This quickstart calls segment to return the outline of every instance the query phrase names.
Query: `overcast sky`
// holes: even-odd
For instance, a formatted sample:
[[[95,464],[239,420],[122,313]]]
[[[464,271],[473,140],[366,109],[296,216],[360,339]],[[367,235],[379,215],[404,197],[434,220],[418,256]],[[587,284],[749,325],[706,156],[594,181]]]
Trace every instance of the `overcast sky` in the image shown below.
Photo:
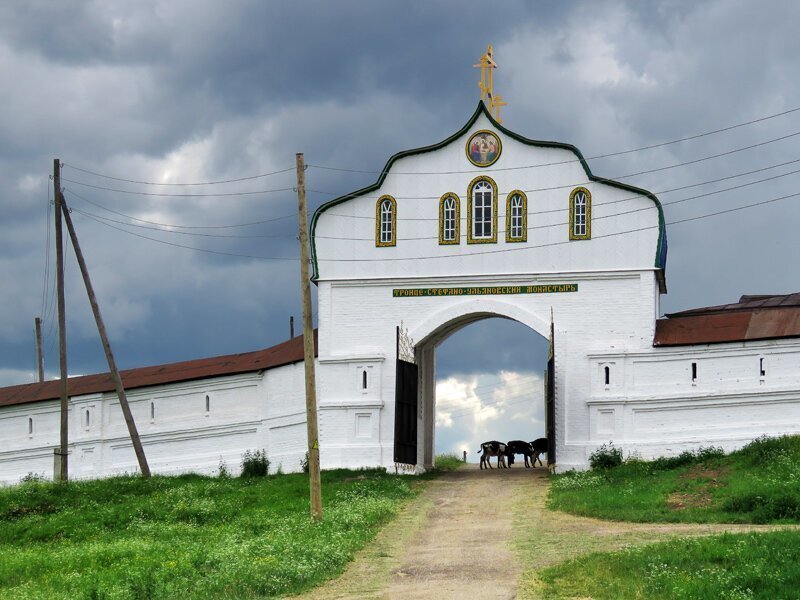
[[[489,42],[495,46],[495,88],[509,103],[502,113],[505,126],[529,138],[573,143],[589,157],[660,144],[776,115],[799,107],[800,3],[790,1],[661,1],[463,2],[371,2],[147,1],[47,2],[33,1],[0,3],[0,282],[0,386],[34,381],[33,320],[44,317],[46,375],[58,376],[54,283],[50,176],[54,157],[64,161],[63,183],[120,367],[125,368],[252,350],[286,340],[290,314],[301,320],[293,165],[296,151],[311,165],[366,171],[380,170],[392,153],[441,141],[462,127],[479,101],[475,64]],[[740,295],[800,291],[796,262],[800,196],[718,216],[668,224],[797,193],[800,142],[800,110],[710,135],[589,162],[594,173],[650,189],[663,201],[668,228],[667,295],[662,297],[663,312],[736,301]],[[438,366],[440,397],[437,432],[439,451],[475,450],[480,439],[537,438],[541,433],[541,375],[547,343],[522,325],[493,319],[462,330],[441,347]],[[71,249],[67,269],[69,373],[100,372],[107,368]],[[311,207],[374,181],[375,175],[310,167],[306,173]],[[234,179],[288,169],[281,174],[211,187],[155,186],[106,178],[174,184]],[[483,343],[490,334],[503,341],[506,353],[494,352]]]

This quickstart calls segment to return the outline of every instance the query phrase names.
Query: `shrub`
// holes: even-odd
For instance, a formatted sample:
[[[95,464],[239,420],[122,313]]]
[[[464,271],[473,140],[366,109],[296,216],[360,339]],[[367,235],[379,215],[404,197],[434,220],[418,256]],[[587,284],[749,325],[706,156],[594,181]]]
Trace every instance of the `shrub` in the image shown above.
[[[650,463],[653,471],[669,470],[702,462],[716,460],[724,456],[724,450],[720,447],[708,446],[710,447],[700,447],[696,451],[688,450],[681,452],[678,456],[670,457],[660,457],[655,459]]]
[[[243,454],[241,466],[241,477],[263,477],[268,475],[270,463],[265,450],[248,450]]]
[[[592,470],[610,469],[622,465],[623,459],[622,450],[613,446],[613,442],[609,442],[608,444],[604,444],[589,456],[589,463]]]
[[[230,473],[226,463],[223,458],[220,458],[218,470],[218,477],[223,479],[230,478]]]
[[[757,438],[739,450],[737,453],[749,459],[755,465],[766,465],[785,455],[797,453],[800,448],[800,438],[796,436],[766,437],[766,435]]]
[[[23,483],[38,483],[46,481],[45,475],[39,473],[29,472],[19,480]]]
[[[309,454],[307,450],[304,456],[301,460],[300,465],[303,473],[309,474]]]

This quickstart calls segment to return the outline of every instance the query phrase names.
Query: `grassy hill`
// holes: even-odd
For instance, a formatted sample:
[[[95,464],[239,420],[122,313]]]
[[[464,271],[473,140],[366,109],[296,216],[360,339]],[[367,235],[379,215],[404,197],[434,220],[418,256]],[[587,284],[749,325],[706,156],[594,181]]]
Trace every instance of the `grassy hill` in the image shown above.
[[[585,472],[573,472],[553,477],[549,508],[576,514],[614,520],[651,522],[800,523],[800,436],[787,436],[778,438],[759,438],[737,452],[725,456],[719,449],[706,448],[684,453],[676,457],[645,461],[632,458],[620,462],[621,454],[612,447],[603,449],[593,457],[599,465],[612,465],[617,458],[619,465],[596,468]]]
[[[340,470],[323,472],[324,522],[317,525],[310,520],[307,476],[302,474],[247,478],[213,478],[194,475],[152,478],[124,477],[60,484],[33,481],[0,490],[0,598],[138,599],[147,598],[250,598],[281,595],[306,589],[338,574],[361,546],[373,537],[378,527],[394,514],[401,501],[413,494],[413,479],[389,475],[381,470],[350,471]]]
[[[649,462],[633,459],[622,461],[620,451],[608,446],[593,456],[596,467],[591,471],[554,476],[548,504],[551,508],[576,514],[606,519],[646,522],[743,523],[800,524],[800,436],[760,438],[729,456],[711,447]],[[726,534],[697,538],[686,538],[608,553],[593,553],[539,572],[546,598],[606,598],[777,599],[800,598],[800,530],[793,529],[755,533]]]

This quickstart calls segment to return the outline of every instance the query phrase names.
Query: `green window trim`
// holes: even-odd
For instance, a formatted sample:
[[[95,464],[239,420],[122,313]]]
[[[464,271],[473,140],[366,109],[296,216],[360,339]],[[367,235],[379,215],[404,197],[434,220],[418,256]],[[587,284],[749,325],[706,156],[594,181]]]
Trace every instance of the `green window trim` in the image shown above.
[[[587,240],[591,239],[591,194],[589,190],[583,187],[577,187],[571,193],[569,199],[569,240]]]
[[[527,242],[527,196],[520,190],[514,190],[507,195],[506,204],[506,242],[510,243]],[[518,197],[521,201],[520,216],[521,224],[515,228],[514,217],[512,213],[512,198]],[[518,231],[513,230],[518,229]],[[512,234],[517,233],[517,235]]]
[[[439,245],[456,245],[460,244],[460,199],[456,193],[448,192],[441,197],[439,204]],[[446,209],[447,201],[452,199],[452,207],[454,212],[453,219],[453,228],[448,227]]]
[[[396,228],[397,206],[396,201],[392,196],[384,195],[377,200],[376,205],[375,240],[376,247],[391,247],[396,246],[397,234]],[[383,210],[388,207],[388,211]]]
[[[493,179],[485,175],[481,175],[472,180],[468,186],[467,195],[468,209],[467,220],[467,244],[493,243],[497,243],[497,185]],[[473,190],[482,182],[487,183],[491,190],[491,216],[489,222],[491,229],[491,234],[488,236],[474,236],[474,203]]]

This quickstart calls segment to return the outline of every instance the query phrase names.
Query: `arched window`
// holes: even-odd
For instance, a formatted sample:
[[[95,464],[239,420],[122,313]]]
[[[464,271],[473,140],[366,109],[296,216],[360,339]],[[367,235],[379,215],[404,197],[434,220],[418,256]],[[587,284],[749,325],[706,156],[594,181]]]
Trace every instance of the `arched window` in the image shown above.
[[[468,187],[468,243],[495,243],[497,239],[497,187],[495,182],[487,176],[481,176],[474,179]]]
[[[591,193],[585,188],[580,187],[573,190],[570,195],[570,204],[569,208],[570,214],[570,226],[569,239],[576,240],[591,239]]]
[[[376,202],[376,246],[381,247],[392,246],[396,246],[396,202],[394,198],[390,196],[383,196]]]
[[[506,242],[525,242],[527,238],[527,199],[524,193],[519,190],[514,190],[507,196],[506,211]]]
[[[439,243],[444,245],[460,243],[460,202],[458,196],[452,193],[447,193],[440,199],[439,222]]]

